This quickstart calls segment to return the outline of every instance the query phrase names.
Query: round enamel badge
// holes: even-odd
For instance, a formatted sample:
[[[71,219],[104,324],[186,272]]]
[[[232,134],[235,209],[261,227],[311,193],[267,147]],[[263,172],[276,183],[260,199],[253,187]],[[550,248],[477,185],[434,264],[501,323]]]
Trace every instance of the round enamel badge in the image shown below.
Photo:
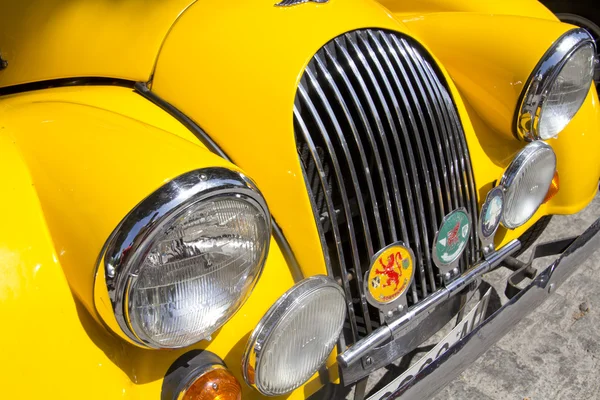
[[[471,227],[469,216],[464,208],[460,208],[445,216],[434,239],[433,252],[433,258],[437,266],[442,269],[458,261],[461,255],[465,249],[468,242]]]
[[[407,247],[402,243],[398,242],[388,246],[381,250],[374,256],[370,267],[366,274],[365,287],[369,302],[378,307],[392,303],[401,298],[407,291],[412,281],[414,274],[414,255],[411,249]]]

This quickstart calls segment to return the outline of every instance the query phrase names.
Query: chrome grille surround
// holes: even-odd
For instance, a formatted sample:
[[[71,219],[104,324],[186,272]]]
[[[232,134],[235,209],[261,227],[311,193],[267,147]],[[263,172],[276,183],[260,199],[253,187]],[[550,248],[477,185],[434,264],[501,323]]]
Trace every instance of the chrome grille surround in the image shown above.
[[[362,279],[372,256],[380,249],[399,240],[408,244],[414,251],[418,268],[408,295],[408,306],[416,304],[438,289],[443,282],[431,258],[432,241],[443,217],[454,209],[465,206],[475,226],[478,220],[476,193],[470,158],[459,117],[442,75],[424,49],[412,39],[396,32],[368,29],[349,32],[334,39],[321,48],[309,63],[299,85],[294,106],[294,124],[298,150],[322,240],[329,271],[344,287],[348,308],[348,322],[341,346],[349,345],[369,333],[383,321],[379,312],[366,302]],[[477,262],[480,250],[476,230],[472,228],[469,243],[460,263],[461,271]]]

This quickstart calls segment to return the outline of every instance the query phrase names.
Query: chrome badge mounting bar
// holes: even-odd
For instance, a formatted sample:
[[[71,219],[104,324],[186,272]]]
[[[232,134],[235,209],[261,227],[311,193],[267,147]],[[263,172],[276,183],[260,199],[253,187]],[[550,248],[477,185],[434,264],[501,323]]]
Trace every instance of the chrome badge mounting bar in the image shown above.
[[[400,332],[410,323],[416,322],[427,315],[436,307],[455,295],[459,293],[473,282],[484,274],[499,266],[504,259],[512,255],[521,248],[521,244],[519,240],[515,239],[493,253],[489,254],[486,258],[478,263],[473,267],[466,271],[456,279],[450,282],[443,288],[410,309],[398,319],[389,322],[381,326],[366,337],[357,342],[337,357],[338,362],[342,368],[346,368],[361,360],[364,357],[373,349],[386,343],[394,339],[396,333]]]

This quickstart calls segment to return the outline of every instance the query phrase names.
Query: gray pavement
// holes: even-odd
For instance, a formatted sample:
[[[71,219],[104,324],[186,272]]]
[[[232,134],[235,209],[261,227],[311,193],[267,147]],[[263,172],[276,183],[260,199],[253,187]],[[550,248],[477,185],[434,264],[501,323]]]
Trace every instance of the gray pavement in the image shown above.
[[[510,332],[456,379],[435,396],[433,400],[509,400],[600,399],[600,250],[580,266],[562,286],[538,308],[513,328]],[[550,224],[540,238],[537,243],[578,235],[600,216],[600,194],[588,207],[578,214],[569,216],[554,216]],[[505,282],[511,271],[501,269],[485,276],[485,280],[493,286],[503,304],[507,299],[504,295]],[[368,390],[372,389],[385,374],[388,370],[382,369],[372,374],[369,381]],[[534,267],[542,268],[552,262],[552,257],[536,261]],[[525,260],[529,255],[529,251],[518,258]],[[346,398],[353,399],[353,390]],[[434,337],[429,343],[437,342]],[[451,330],[449,325],[444,331]],[[443,337],[441,333],[435,337]]]
[[[518,324],[502,339],[451,384],[438,393],[434,400],[460,399],[495,400],[517,399],[524,400],[575,399],[600,399],[600,250],[576,270],[564,284],[538,308]],[[584,211],[572,216],[555,216],[539,241],[541,242],[579,234],[600,216],[600,196],[596,196],[594,200]],[[489,282],[502,293],[507,272],[497,271],[490,277]],[[547,259],[541,263],[549,264]]]

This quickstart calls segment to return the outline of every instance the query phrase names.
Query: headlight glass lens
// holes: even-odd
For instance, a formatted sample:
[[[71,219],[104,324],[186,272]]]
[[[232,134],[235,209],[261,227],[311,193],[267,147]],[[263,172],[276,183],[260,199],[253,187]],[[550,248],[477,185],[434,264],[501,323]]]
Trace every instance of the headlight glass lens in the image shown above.
[[[273,396],[288,393],[305,383],[324,363],[336,344],[345,321],[346,309],[343,291],[332,279],[324,277],[312,277],[299,283],[282,297],[267,313],[251,337],[246,352],[244,363],[244,372],[247,382],[254,385],[262,394]],[[254,357],[255,365],[248,365],[249,359]]]
[[[574,52],[558,74],[548,92],[547,97],[543,103],[538,127],[540,139],[548,139],[554,137],[565,128],[578,111],[586,97],[591,85],[593,79],[595,56],[594,47],[590,44],[586,44]]]
[[[501,183],[505,189],[505,207],[502,223],[508,228],[513,229],[526,223],[534,214],[542,203],[548,191],[556,169],[556,157],[552,148],[543,142],[537,141],[525,147],[515,158],[504,174]]]
[[[184,347],[205,338],[230,317],[239,307],[251,288],[261,268],[269,235],[268,224],[262,212],[249,202],[235,197],[226,197],[202,201],[187,208],[158,229],[153,236],[150,248],[143,260],[137,278],[133,280],[130,291],[130,315],[132,328],[141,339],[158,347]]]

